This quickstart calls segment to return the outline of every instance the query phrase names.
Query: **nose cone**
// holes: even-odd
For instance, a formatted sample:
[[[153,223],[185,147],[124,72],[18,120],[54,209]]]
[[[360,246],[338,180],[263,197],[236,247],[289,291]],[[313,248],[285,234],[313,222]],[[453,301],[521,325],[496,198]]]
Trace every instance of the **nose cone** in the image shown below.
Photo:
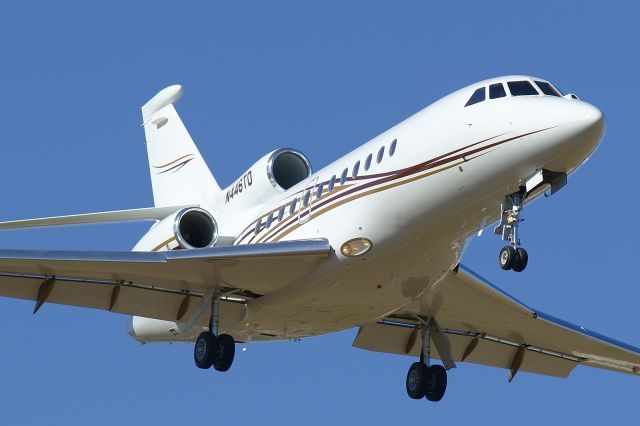
[[[555,122],[556,126],[551,131],[553,148],[548,152],[554,156],[546,165],[547,169],[570,173],[586,161],[602,139],[605,127],[605,122],[603,114],[598,108],[588,103],[577,100],[563,100],[552,113],[556,116],[549,122]]]
[[[581,102],[577,101],[575,105],[572,105],[572,115],[576,118],[574,122],[568,124],[574,124],[583,132],[587,132],[598,136],[596,144],[598,143],[604,131],[604,117],[602,112],[596,107],[585,102]]]

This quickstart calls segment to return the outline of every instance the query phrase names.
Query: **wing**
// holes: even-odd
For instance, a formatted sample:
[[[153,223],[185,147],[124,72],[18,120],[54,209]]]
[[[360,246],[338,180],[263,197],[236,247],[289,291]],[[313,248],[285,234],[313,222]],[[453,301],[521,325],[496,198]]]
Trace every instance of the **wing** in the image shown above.
[[[34,313],[46,302],[100,309],[138,316],[174,321],[189,317],[197,308],[191,299],[199,301],[208,290],[215,286],[221,286],[224,293],[223,300],[242,302],[248,298],[256,298],[303,277],[311,271],[315,265],[331,253],[331,248],[326,239],[279,242],[163,252],[95,252],[0,250],[0,296],[36,301]]]
[[[634,374],[640,374],[640,349],[606,337],[531,308],[508,295],[465,267],[461,266],[441,282],[435,285],[422,300],[376,323],[362,326],[354,342],[354,346],[374,351],[418,355],[421,348],[421,339],[418,332],[418,316],[434,318],[438,328],[449,339],[451,357],[456,361],[463,361],[511,369],[512,377],[519,370],[566,378],[573,368],[579,364]],[[440,359],[437,349],[431,354]]]

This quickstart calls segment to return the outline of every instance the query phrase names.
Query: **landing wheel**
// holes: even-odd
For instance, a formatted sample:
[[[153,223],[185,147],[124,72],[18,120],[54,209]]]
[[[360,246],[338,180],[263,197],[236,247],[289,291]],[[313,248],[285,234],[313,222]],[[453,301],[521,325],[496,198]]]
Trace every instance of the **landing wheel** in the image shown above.
[[[419,399],[423,398],[428,387],[430,378],[429,369],[423,362],[414,362],[411,366],[408,372],[406,380],[406,390],[409,397],[413,399]]]
[[[231,366],[233,362],[235,353],[235,342],[232,336],[227,334],[223,334],[217,337],[217,346],[215,355],[212,360],[212,363],[215,370],[223,372],[228,370]]]
[[[517,258],[517,253],[515,249],[511,246],[505,246],[500,250],[499,257],[499,263],[500,267],[504,270],[508,270],[513,268],[516,262]]]
[[[427,400],[436,402],[441,400],[445,394],[447,383],[447,375],[446,371],[444,367],[440,365],[434,365],[428,368],[428,385],[425,391],[425,396]]]
[[[516,259],[513,266],[512,265],[512,270],[516,272],[520,272],[524,270],[526,268],[528,261],[528,256],[527,251],[523,248],[518,248],[516,251]]]
[[[194,359],[197,367],[203,369],[207,369],[212,366],[217,350],[218,345],[215,337],[211,332],[207,331],[200,334],[197,339],[194,348]]]

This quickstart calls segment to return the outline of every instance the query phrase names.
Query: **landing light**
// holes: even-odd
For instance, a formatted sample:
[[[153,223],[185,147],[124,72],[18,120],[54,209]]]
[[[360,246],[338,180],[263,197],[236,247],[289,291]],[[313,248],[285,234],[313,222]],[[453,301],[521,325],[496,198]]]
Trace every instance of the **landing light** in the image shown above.
[[[348,241],[344,243],[341,247],[341,253],[345,256],[350,257],[354,257],[362,255],[368,252],[372,248],[372,243],[369,239],[365,238],[356,238]]]

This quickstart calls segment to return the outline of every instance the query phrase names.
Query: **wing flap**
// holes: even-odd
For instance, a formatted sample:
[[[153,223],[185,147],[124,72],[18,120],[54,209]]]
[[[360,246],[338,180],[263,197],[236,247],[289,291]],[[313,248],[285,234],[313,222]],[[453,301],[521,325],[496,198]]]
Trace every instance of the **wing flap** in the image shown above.
[[[173,321],[188,321],[195,312],[202,297],[201,293],[171,291],[166,289],[140,287],[129,283],[80,281],[63,278],[53,280],[53,287],[50,294],[46,300],[46,304],[50,303],[104,310],[129,315]],[[39,288],[47,277],[21,276],[0,276],[0,289],[2,296],[19,299],[37,301]],[[232,301],[227,297],[222,302],[224,315],[222,321],[238,321],[244,313],[244,308],[242,304]],[[208,316],[201,316],[197,324],[205,326]],[[117,285],[119,287],[115,298],[114,290]],[[184,302],[188,296],[189,302]]]
[[[415,328],[379,323],[374,323],[361,327],[353,343],[353,347],[379,352],[393,353],[403,355],[419,356],[422,343],[419,336],[411,348],[407,353],[407,345]],[[479,340],[472,352],[466,357],[464,361],[500,368],[510,369],[519,349],[517,345],[502,343],[485,338]],[[519,370],[563,378],[568,376],[571,371],[577,365],[577,361],[566,358],[544,354],[537,351],[538,348],[532,348],[526,352]],[[475,336],[462,334],[447,334],[451,345],[451,352],[456,362],[460,362]],[[434,359],[441,359],[436,347],[432,343],[431,354]]]

